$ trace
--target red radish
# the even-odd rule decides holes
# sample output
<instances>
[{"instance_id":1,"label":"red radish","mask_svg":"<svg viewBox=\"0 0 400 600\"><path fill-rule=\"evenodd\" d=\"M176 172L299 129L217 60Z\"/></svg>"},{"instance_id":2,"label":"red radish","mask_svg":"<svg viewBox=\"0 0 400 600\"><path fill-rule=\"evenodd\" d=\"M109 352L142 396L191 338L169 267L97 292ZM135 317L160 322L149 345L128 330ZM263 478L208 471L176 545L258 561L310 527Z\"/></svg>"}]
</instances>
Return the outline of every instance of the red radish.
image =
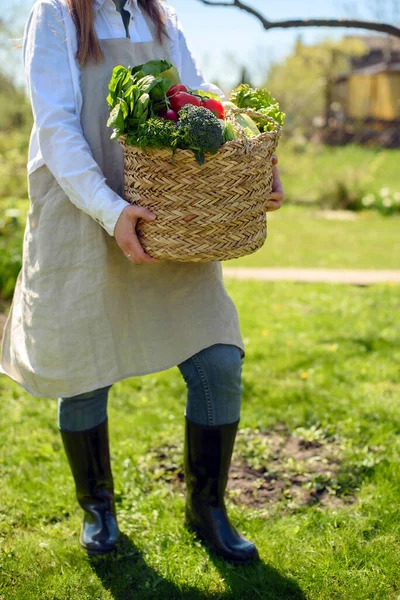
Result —
<instances>
[{"instance_id":1,"label":"red radish","mask_svg":"<svg viewBox=\"0 0 400 600\"><path fill-rule=\"evenodd\" d=\"M168 110L160 114L160 117L166 120L168 120L176 122L178 121L178 117L175 111L171 109Z\"/></svg>"}]
</instances>

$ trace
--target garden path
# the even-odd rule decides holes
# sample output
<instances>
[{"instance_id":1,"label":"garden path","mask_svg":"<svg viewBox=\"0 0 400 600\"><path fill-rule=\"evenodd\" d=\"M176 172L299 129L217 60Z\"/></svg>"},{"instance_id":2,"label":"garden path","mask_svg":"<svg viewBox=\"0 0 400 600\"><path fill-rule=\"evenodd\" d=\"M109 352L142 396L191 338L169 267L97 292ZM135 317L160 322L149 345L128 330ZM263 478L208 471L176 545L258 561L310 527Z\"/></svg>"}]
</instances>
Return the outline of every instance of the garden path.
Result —
<instances>
[{"instance_id":1,"label":"garden path","mask_svg":"<svg viewBox=\"0 0 400 600\"><path fill-rule=\"evenodd\" d=\"M335 283L359 285L370 285L379 283L396 284L400 284L400 270L361 270L339 269L287 268L261 268L239 267L224 267L224 275L227 279L267 281L288 281L306 283Z\"/></svg>"}]
</instances>

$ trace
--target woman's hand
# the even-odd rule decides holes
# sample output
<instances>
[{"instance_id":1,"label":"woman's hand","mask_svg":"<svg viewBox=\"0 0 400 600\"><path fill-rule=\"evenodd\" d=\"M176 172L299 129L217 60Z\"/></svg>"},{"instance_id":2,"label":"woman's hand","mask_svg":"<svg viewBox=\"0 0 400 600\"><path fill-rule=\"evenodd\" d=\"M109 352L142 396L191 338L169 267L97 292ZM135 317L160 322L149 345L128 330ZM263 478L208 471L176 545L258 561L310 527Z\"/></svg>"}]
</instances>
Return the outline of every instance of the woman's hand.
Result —
<instances>
[{"instance_id":1,"label":"woman's hand","mask_svg":"<svg viewBox=\"0 0 400 600\"><path fill-rule=\"evenodd\" d=\"M136 232L136 225L139 218L149 222L153 221L156 217L151 211L143 207L131 205L123 209L115 227L114 235L118 245L121 249L128 260L134 264L152 264L160 261L151 257L145 252L138 239Z\"/></svg>"},{"instance_id":2,"label":"woman's hand","mask_svg":"<svg viewBox=\"0 0 400 600\"><path fill-rule=\"evenodd\" d=\"M275 211L281 208L282 203L284 199L284 193L277 165L278 161L278 157L275 155L272 156L273 172L273 181L272 192L269 197L267 205L266 211L269 212Z\"/></svg>"}]
</instances>

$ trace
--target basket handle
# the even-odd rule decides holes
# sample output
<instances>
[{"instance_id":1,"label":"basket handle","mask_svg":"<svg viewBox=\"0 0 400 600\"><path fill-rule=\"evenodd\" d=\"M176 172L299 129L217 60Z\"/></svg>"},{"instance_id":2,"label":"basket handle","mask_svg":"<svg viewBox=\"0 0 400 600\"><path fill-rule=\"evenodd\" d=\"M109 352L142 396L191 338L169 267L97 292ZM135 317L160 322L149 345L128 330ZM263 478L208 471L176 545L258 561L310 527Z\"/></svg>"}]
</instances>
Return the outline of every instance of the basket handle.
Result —
<instances>
[{"instance_id":1,"label":"basket handle","mask_svg":"<svg viewBox=\"0 0 400 600\"><path fill-rule=\"evenodd\" d=\"M232 123L238 131L241 138L245 145L245 151L248 152L251 146L250 141L248 141L252 139L247 137L243 128L234 118L234 115L239 114L247 114L251 117L256 118L260 120L268 121L274 124L276 128L275 132L276 132L279 137L281 134L282 128L276 120L253 109L249 108L229 108L227 112L226 120ZM267 133L273 133L271 132L264 132Z\"/></svg>"}]
</instances>

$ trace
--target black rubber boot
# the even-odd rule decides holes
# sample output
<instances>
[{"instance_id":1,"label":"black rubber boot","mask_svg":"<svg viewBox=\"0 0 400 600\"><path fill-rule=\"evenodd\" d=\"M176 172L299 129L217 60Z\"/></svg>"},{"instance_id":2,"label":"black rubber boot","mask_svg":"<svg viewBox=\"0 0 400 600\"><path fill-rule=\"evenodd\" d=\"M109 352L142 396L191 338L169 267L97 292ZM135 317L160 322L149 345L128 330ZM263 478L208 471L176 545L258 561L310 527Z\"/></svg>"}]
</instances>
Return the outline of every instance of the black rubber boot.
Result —
<instances>
[{"instance_id":1,"label":"black rubber boot","mask_svg":"<svg viewBox=\"0 0 400 600\"><path fill-rule=\"evenodd\" d=\"M228 560L237 563L245 563L258 558L258 553L254 544L239 534L229 521L225 508L224 497L235 439L239 421L234 423L220 426L204 426L196 424L186 419L184 458L186 489L185 525L191 530L213 550Z\"/></svg>"},{"instance_id":2,"label":"black rubber boot","mask_svg":"<svg viewBox=\"0 0 400 600\"><path fill-rule=\"evenodd\" d=\"M103 424L82 432L69 432L61 431L62 440L75 482L78 502L84 511L84 518L80 538L80 543L90 556L104 554L114 551L118 535L118 528L115 514L113 481L110 464L108 432L108 421L106 420Z\"/></svg>"}]
</instances>

